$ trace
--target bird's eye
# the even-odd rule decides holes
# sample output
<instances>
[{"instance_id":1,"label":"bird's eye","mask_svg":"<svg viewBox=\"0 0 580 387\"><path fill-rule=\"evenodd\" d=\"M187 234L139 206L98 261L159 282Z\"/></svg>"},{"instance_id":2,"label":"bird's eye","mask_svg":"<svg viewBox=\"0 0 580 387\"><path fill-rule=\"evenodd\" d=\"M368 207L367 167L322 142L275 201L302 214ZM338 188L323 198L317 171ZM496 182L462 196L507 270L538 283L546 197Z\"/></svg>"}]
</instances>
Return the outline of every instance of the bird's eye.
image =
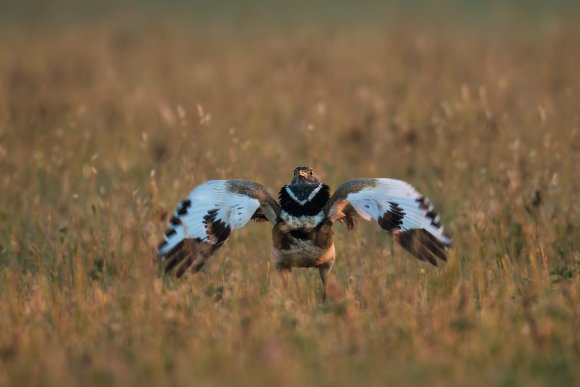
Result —
<instances>
[{"instance_id":1,"label":"bird's eye","mask_svg":"<svg viewBox=\"0 0 580 387\"><path fill-rule=\"evenodd\" d=\"M313 175L313 171L309 171L309 175L312 176Z\"/></svg>"}]
</instances>

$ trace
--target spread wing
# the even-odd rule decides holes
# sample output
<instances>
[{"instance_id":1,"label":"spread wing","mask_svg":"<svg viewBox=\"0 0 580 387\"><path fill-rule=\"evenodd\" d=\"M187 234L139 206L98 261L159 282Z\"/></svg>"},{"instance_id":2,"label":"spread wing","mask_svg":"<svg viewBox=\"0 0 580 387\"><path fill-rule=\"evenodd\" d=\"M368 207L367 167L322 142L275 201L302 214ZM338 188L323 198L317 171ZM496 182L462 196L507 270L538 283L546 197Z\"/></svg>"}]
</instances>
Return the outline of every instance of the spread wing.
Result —
<instances>
[{"instance_id":1,"label":"spread wing","mask_svg":"<svg viewBox=\"0 0 580 387\"><path fill-rule=\"evenodd\" d=\"M193 272L198 272L208 259L228 238L232 229L240 228L247 224L251 219L261 222L268 221L273 224L277 222L280 212L279 205L262 185L251 181L243 180L212 180L198 186L183 200L179 204L168 224L168 229L163 240L158 247L158 254L165 266L166 273L177 266L176 276L180 278L191 265Z\"/></svg>"},{"instance_id":2,"label":"spread wing","mask_svg":"<svg viewBox=\"0 0 580 387\"><path fill-rule=\"evenodd\" d=\"M355 218L360 218L377 221L380 227L389 232L402 247L417 258L437 266L437 258L447 261L447 249L451 244L451 239L444 234L444 229L440 222L440 218L427 198L419 193L409 184L400 180L381 178L365 178L352 180L340 185L325 207L325 214L333 221L343 221L347 223L349 229L353 227Z\"/></svg>"}]
</instances>

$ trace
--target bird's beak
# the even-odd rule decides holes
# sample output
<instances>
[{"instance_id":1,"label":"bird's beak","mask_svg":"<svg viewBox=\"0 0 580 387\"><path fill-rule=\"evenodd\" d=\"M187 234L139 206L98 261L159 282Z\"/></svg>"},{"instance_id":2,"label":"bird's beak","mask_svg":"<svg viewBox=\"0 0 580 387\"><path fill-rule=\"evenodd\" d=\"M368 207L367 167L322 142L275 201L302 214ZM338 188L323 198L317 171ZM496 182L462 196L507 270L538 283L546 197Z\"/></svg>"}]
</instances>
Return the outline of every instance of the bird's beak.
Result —
<instances>
[{"instance_id":1,"label":"bird's beak","mask_svg":"<svg viewBox=\"0 0 580 387\"><path fill-rule=\"evenodd\" d=\"M298 175L301 177L306 178L308 175L309 174L305 171L299 171Z\"/></svg>"}]
</instances>

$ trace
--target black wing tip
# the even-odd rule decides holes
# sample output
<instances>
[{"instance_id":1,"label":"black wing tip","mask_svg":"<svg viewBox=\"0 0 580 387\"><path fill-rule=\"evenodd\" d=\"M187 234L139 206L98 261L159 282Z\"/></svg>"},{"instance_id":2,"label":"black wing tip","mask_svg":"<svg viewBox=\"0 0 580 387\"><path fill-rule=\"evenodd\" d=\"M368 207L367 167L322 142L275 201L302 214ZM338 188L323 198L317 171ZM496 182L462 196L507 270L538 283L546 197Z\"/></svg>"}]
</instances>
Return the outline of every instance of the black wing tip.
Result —
<instances>
[{"instance_id":1,"label":"black wing tip","mask_svg":"<svg viewBox=\"0 0 580 387\"><path fill-rule=\"evenodd\" d=\"M197 272L202 268L209 258L221 245L212 245L199 238L193 239L185 239L181 241L168 252L165 254L158 254L164 265L163 270L165 275L175 269L175 276L180 279L187 271L190 267L192 272Z\"/></svg>"},{"instance_id":2,"label":"black wing tip","mask_svg":"<svg viewBox=\"0 0 580 387\"><path fill-rule=\"evenodd\" d=\"M422 261L428 262L438 268L438 259L445 262L448 260L447 254L447 250L450 245L442 241L424 229L413 229L411 230L399 231L395 233L395 239L404 249L417 258Z\"/></svg>"}]
</instances>

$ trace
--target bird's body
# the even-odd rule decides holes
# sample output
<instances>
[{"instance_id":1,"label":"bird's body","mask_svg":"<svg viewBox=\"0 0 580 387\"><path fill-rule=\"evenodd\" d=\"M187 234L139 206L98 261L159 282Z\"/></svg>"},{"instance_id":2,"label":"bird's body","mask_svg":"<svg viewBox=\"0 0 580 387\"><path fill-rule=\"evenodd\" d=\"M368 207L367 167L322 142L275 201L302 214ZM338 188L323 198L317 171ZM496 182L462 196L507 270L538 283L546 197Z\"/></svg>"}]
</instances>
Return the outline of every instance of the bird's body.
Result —
<instances>
[{"instance_id":1,"label":"bird's body","mask_svg":"<svg viewBox=\"0 0 580 387\"><path fill-rule=\"evenodd\" d=\"M334 234L333 227L336 222L345 222L349 229L353 228L355 219L376 220L380 227L389 232L402 247L421 260L437 265L437 259L446 260L446 249L452 242L443 232L439 217L427 199L407 183L392 179L354 179L339 186L331 197L329 187L318 179L311 168L299 167L294 170L293 182L282 187L279 194L279 204L262 185L246 180L219 180L209 181L197 187L180 204L174 213L164 240L158 247L159 256L164 260L166 272L177 266L177 277L181 276L189 267L198 272L208 259L228 238L232 229L242 227L252 219L260 222L269 221L272 226L272 254L278 272L288 272L294 267L318 267L323 285L335 259Z\"/></svg>"},{"instance_id":2,"label":"bird's body","mask_svg":"<svg viewBox=\"0 0 580 387\"><path fill-rule=\"evenodd\" d=\"M281 209L280 221L272 229L273 243L273 256L278 270L288 270L294 267L317 267L330 264L334 261L334 248L333 231L331 222L325 221L324 206L330 198L329 187L321 183L302 183L283 186L279 194Z\"/></svg>"}]
</instances>

